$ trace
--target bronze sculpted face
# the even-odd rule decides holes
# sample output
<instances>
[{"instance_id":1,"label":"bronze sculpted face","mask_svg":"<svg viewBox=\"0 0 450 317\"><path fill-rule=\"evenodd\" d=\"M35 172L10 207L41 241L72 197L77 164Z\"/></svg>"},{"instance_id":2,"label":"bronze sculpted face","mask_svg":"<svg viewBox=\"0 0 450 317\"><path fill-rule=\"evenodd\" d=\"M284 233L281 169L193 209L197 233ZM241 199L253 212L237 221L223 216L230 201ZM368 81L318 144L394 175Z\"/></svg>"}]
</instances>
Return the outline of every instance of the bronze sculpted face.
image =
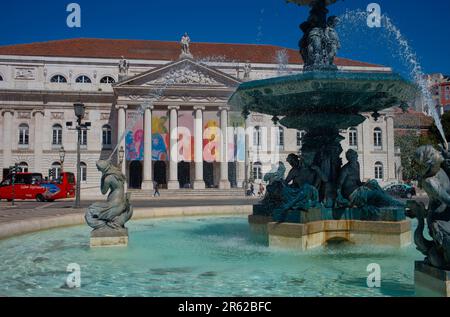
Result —
<instances>
[{"instance_id":1,"label":"bronze sculpted face","mask_svg":"<svg viewBox=\"0 0 450 317\"><path fill-rule=\"evenodd\" d=\"M346 157L348 161L348 162L353 163L358 161L358 153L354 150L351 149L346 152Z\"/></svg>"},{"instance_id":2,"label":"bronze sculpted face","mask_svg":"<svg viewBox=\"0 0 450 317\"><path fill-rule=\"evenodd\" d=\"M299 167L300 163L299 158L297 155L293 154L289 154L287 158L287 162L294 168L295 168Z\"/></svg>"},{"instance_id":3,"label":"bronze sculpted face","mask_svg":"<svg viewBox=\"0 0 450 317\"><path fill-rule=\"evenodd\" d=\"M416 152L413 158L413 163L418 173L421 177L428 176L434 176L429 174L434 171L435 172L439 171L441 165L444 161L442 154L438 151L431 145L427 145L419 148Z\"/></svg>"}]
</instances>

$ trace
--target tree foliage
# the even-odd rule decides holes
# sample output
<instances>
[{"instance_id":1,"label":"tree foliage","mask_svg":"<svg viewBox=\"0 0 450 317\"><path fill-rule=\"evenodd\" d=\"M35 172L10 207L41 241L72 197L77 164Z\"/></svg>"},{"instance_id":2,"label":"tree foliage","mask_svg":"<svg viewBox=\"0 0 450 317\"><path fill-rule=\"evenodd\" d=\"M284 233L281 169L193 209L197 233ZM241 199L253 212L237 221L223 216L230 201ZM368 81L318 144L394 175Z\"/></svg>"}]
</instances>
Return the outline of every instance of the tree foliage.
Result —
<instances>
[{"instance_id":1,"label":"tree foliage","mask_svg":"<svg viewBox=\"0 0 450 317\"><path fill-rule=\"evenodd\" d=\"M399 147L401 152L401 160L402 168L403 180L412 180L416 179L417 172L412 164L412 158L417 148L423 145L434 145L436 148L439 142L437 138L433 133L425 134L421 134L417 131L408 131L400 135L396 135L395 140L396 147Z\"/></svg>"}]
</instances>

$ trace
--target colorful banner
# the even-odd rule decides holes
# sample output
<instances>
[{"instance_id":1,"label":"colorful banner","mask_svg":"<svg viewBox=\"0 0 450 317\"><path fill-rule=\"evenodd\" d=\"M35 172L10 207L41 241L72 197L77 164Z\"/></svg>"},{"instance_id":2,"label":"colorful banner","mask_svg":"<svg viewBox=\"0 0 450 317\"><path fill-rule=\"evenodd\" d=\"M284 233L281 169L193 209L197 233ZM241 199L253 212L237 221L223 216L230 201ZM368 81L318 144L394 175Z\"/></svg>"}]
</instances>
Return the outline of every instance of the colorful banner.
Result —
<instances>
[{"instance_id":1,"label":"colorful banner","mask_svg":"<svg viewBox=\"0 0 450 317\"><path fill-rule=\"evenodd\" d=\"M154 111L152 115L152 161L169 161L170 145L170 120L168 116L166 111Z\"/></svg>"},{"instance_id":2,"label":"colorful banner","mask_svg":"<svg viewBox=\"0 0 450 317\"><path fill-rule=\"evenodd\" d=\"M203 121L203 155L204 161L211 163L220 161L220 155L219 151L220 147L220 126L218 114L217 112L204 112Z\"/></svg>"},{"instance_id":3,"label":"colorful banner","mask_svg":"<svg viewBox=\"0 0 450 317\"><path fill-rule=\"evenodd\" d=\"M229 152L228 157L230 162L238 161L239 162L245 162L245 120L241 113L231 112L229 114L229 126L233 128L233 136L231 139L229 136L229 143L228 150Z\"/></svg>"},{"instance_id":4,"label":"colorful banner","mask_svg":"<svg viewBox=\"0 0 450 317\"><path fill-rule=\"evenodd\" d=\"M131 161L142 161L144 156L144 141L143 120L143 116L136 111L127 111L126 124L126 133L125 140L126 152L126 160Z\"/></svg>"},{"instance_id":5,"label":"colorful banner","mask_svg":"<svg viewBox=\"0 0 450 317\"><path fill-rule=\"evenodd\" d=\"M180 111L178 115L178 155L179 161L190 162L194 161L194 118L192 111Z\"/></svg>"}]
</instances>

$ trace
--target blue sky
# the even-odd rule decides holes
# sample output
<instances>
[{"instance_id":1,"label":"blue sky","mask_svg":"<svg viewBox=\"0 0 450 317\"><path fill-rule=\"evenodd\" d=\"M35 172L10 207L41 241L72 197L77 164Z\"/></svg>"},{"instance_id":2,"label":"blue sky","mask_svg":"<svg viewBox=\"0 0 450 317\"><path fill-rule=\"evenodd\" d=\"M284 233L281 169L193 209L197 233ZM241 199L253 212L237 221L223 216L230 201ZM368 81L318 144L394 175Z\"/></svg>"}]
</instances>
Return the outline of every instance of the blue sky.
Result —
<instances>
[{"instance_id":1,"label":"blue sky","mask_svg":"<svg viewBox=\"0 0 450 317\"><path fill-rule=\"evenodd\" d=\"M197 0L129 0L125 1L107 0L74 0L82 6L82 28L67 28L66 21L67 16L66 7L71 1L59 0L3 1L0 22L0 45L35 42L51 40L82 37L163 40L178 40L186 30L195 42L255 43L279 45L296 49L301 33L298 26L307 16L308 8L286 3L282 0L229 0L225 1ZM389 16L409 42L425 72L442 72L450 75L450 0L430 0L426 1L412 0L346 0L330 7L332 14L341 15L347 10L365 9L369 3L376 2L380 4L383 13ZM340 28L343 47L339 56L391 66L398 72L407 73L408 67L398 50L398 46L384 29L369 29L363 20L353 24L345 20Z\"/></svg>"}]
</instances>

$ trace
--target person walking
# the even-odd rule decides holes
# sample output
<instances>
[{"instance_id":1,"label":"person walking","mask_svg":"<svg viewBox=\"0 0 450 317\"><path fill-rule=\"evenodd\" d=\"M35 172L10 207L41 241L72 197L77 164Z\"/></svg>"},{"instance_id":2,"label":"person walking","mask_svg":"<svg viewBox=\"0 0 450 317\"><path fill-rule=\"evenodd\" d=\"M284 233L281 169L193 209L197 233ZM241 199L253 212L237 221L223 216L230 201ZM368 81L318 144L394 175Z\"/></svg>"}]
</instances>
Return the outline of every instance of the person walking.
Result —
<instances>
[{"instance_id":1,"label":"person walking","mask_svg":"<svg viewBox=\"0 0 450 317\"><path fill-rule=\"evenodd\" d=\"M260 197L264 196L264 193L265 189L263 184L261 182L259 186L258 196Z\"/></svg>"},{"instance_id":2,"label":"person walking","mask_svg":"<svg viewBox=\"0 0 450 317\"><path fill-rule=\"evenodd\" d=\"M154 184L154 192L153 197L157 197L156 196L160 197L159 186L159 185L156 181Z\"/></svg>"},{"instance_id":3,"label":"person walking","mask_svg":"<svg viewBox=\"0 0 450 317\"><path fill-rule=\"evenodd\" d=\"M251 183L250 190L250 195L252 196L256 196L255 192L254 185L255 184Z\"/></svg>"}]
</instances>

